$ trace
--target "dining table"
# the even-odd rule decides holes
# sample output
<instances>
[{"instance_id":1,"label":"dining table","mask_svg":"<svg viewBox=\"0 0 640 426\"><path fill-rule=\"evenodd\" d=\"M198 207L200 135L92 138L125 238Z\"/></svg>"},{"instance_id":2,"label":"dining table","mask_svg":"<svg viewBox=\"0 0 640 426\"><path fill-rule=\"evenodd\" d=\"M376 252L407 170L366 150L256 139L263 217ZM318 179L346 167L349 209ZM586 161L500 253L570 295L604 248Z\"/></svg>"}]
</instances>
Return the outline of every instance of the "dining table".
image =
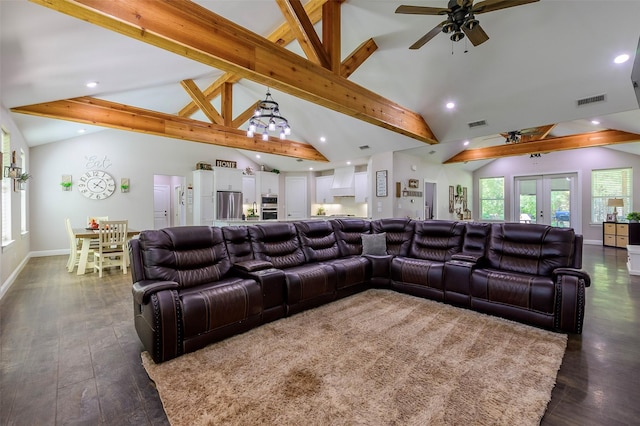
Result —
<instances>
[{"instance_id":1,"label":"dining table","mask_svg":"<svg viewBox=\"0 0 640 426\"><path fill-rule=\"evenodd\" d=\"M88 259L92 240L99 240L99 234L98 229L80 228L73 228L74 237L82 241L80 256L78 262L77 275L84 275L89 264ZM127 229L127 238L130 239L140 234L140 231L132 229Z\"/></svg>"}]
</instances>

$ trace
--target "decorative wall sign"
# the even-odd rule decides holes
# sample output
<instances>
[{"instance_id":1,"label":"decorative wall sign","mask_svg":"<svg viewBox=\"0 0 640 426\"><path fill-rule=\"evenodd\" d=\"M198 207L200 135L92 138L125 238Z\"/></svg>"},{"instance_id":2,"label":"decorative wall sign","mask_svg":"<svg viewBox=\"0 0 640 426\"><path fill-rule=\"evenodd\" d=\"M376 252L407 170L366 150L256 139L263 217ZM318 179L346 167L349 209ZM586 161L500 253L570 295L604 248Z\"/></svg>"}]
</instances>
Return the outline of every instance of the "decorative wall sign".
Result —
<instances>
[{"instance_id":1,"label":"decorative wall sign","mask_svg":"<svg viewBox=\"0 0 640 426\"><path fill-rule=\"evenodd\" d=\"M467 187L463 187L463 193L462 197L463 211L467 212L468 211L467 202Z\"/></svg>"},{"instance_id":2,"label":"decorative wall sign","mask_svg":"<svg viewBox=\"0 0 640 426\"><path fill-rule=\"evenodd\" d=\"M237 168L237 162L228 160L222 160L216 159L215 166L218 167L233 168Z\"/></svg>"},{"instance_id":3,"label":"decorative wall sign","mask_svg":"<svg viewBox=\"0 0 640 426\"><path fill-rule=\"evenodd\" d=\"M388 196L387 177L387 170L376 171L376 197L384 197Z\"/></svg>"},{"instance_id":4,"label":"decorative wall sign","mask_svg":"<svg viewBox=\"0 0 640 426\"><path fill-rule=\"evenodd\" d=\"M454 188L453 186L449 186L449 213L454 213Z\"/></svg>"}]
</instances>

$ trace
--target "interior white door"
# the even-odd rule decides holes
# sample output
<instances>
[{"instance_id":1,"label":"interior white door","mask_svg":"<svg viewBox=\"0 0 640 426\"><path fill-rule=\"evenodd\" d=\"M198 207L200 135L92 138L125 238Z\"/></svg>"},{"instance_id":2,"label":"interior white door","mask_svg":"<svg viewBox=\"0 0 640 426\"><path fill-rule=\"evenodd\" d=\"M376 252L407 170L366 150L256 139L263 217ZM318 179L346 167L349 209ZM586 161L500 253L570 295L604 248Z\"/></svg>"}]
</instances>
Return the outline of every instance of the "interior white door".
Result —
<instances>
[{"instance_id":1,"label":"interior white door","mask_svg":"<svg viewBox=\"0 0 640 426\"><path fill-rule=\"evenodd\" d=\"M154 185L154 229L162 229L170 226L170 185Z\"/></svg>"},{"instance_id":2,"label":"interior white door","mask_svg":"<svg viewBox=\"0 0 640 426\"><path fill-rule=\"evenodd\" d=\"M289 176L285 178L285 196L286 200L285 205L285 215L287 220L296 219L303 219L308 217L307 192L307 176Z\"/></svg>"}]
</instances>

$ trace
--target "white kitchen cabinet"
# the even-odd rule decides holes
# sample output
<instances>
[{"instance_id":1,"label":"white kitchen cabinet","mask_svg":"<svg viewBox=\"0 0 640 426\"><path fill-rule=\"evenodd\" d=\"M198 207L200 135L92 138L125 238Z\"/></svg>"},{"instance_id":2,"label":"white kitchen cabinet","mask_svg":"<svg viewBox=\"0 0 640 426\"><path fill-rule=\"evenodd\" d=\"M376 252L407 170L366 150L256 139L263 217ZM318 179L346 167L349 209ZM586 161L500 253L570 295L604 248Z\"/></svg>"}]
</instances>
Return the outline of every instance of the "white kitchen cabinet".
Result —
<instances>
[{"instance_id":1,"label":"white kitchen cabinet","mask_svg":"<svg viewBox=\"0 0 640 426\"><path fill-rule=\"evenodd\" d=\"M256 181L256 191L260 190L258 195L268 194L271 195L279 195L279 175L275 173L269 172L259 171L255 171Z\"/></svg>"},{"instance_id":2,"label":"white kitchen cabinet","mask_svg":"<svg viewBox=\"0 0 640 426\"><path fill-rule=\"evenodd\" d=\"M215 199L214 172L209 170L197 170L193 172L193 225L203 225L212 226L214 218L215 208Z\"/></svg>"},{"instance_id":3,"label":"white kitchen cabinet","mask_svg":"<svg viewBox=\"0 0 640 426\"><path fill-rule=\"evenodd\" d=\"M355 203L364 203L368 202L369 193L368 176L368 172L359 172L354 174L355 198Z\"/></svg>"},{"instance_id":4,"label":"white kitchen cabinet","mask_svg":"<svg viewBox=\"0 0 640 426\"><path fill-rule=\"evenodd\" d=\"M331 192L333 180L333 175L326 176L320 176L316 177L315 181L316 187L316 195L315 202L318 204L330 204L334 203L334 199Z\"/></svg>"},{"instance_id":5,"label":"white kitchen cabinet","mask_svg":"<svg viewBox=\"0 0 640 426\"><path fill-rule=\"evenodd\" d=\"M215 185L216 191L234 191L241 192L243 183L242 180L243 175L241 169L231 168L215 167L214 170L215 181Z\"/></svg>"},{"instance_id":6,"label":"white kitchen cabinet","mask_svg":"<svg viewBox=\"0 0 640 426\"><path fill-rule=\"evenodd\" d=\"M255 202L258 203L258 201L256 198L256 181L255 176L247 175L242 177L242 186L243 200L243 204L251 204Z\"/></svg>"}]
</instances>

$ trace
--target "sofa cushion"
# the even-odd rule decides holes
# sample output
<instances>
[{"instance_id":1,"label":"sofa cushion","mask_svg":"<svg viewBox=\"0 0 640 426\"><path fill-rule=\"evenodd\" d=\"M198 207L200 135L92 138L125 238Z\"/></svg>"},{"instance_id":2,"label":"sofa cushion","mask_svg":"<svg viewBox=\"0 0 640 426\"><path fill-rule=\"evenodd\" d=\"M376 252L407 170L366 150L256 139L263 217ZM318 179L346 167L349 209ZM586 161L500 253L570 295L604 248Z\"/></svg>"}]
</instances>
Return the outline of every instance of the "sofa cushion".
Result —
<instances>
[{"instance_id":1,"label":"sofa cushion","mask_svg":"<svg viewBox=\"0 0 640 426\"><path fill-rule=\"evenodd\" d=\"M339 255L338 246L332 225L326 221L304 221L295 223L301 246L307 262L317 262L332 259L336 259Z\"/></svg>"},{"instance_id":2,"label":"sofa cushion","mask_svg":"<svg viewBox=\"0 0 640 426\"><path fill-rule=\"evenodd\" d=\"M408 284L416 285L444 290L444 279L443 281L444 262L404 257L396 257L391 261L390 276L393 286Z\"/></svg>"},{"instance_id":3,"label":"sofa cushion","mask_svg":"<svg viewBox=\"0 0 640 426\"><path fill-rule=\"evenodd\" d=\"M139 242L144 270L144 276L147 280L164 281L174 281L182 288L192 287L221 280L232 267L227 252L221 229L217 227L199 226L191 226L189 227L180 227L166 228L159 230L148 230L141 232Z\"/></svg>"},{"instance_id":4,"label":"sofa cushion","mask_svg":"<svg viewBox=\"0 0 640 426\"><path fill-rule=\"evenodd\" d=\"M252 260L254 259L250 238L247 226L226 226L222 228L223 236L225 240L228 254L232 264Z\"/></svg>"},{"instance_id":5,"label":"sofa cushion","mask_svg":"<svg viewBox=\"0 0 640 426\"><path fill-rule=\"evenodd\" d=\"M268 224L249 226L248 228L252 243L252 247L255 259L268 261L272 263L274 268L280 269L284 269L304 264L306 260L300 244L296 229L294 223L274 223Z\"/></svg>"},{"instance_id":6,"label":"sofa cushion","mask_svg":"<svg viewBox=\"0 0 640 426\"><path fill-rule=\"evenodd\" d=\"M340 257L358 255L362 254L362 234L369 234L371 226L369 221L367 220L355 218L340 218L330 220L334 230L340 254ZM385 245L385 252L386 250L386 243Z\"/></svg>"},{"instance_id":7,"label":"sofa cushion","mask_svg":"<svg viewBox=\"0 0 640 426\"><path fill-rule=\"evenodd\" d=\"M362 246L362 255L387 255L386 235L387 234L383 232L378 234L361 234Z\"/></svg>"},{"instance_id":8,"label":"sofa cushion","mask_svg":"<svg viewBox=\"0 0 640 426\"><path fill-rule=\"evenodd\" d=\"M415 221L413 239L409 249L408 257L433 261L444 262L450 259L452 255L461 251L462 247L462 242L465 229L465 224L462 222L438 220Z\"/></svg>"},{"instance_id":9,"label":"sofa cushion","mask_svg":"<svg viewBox=\"0 0 640 426\"><path fill-rule=\"evenodd\" d=\"M243 321L250 317L260 315L262 311L262 292L259 285L253 280L233 277L224 279L218 282L182 290L179 292L182 308L185 338L199 335L235 323Z\"/></svg>"},{"instance_id":10,"label":"sofa cushion","mask_svg":"<svg viewBox=\"0 0 640 426\"><path fill-rule=\"evenodd\" d=\"M555 309L555 285L552 278L490 269L478 269L472 274L470 288L473 307L473 299L480 299L513 307L545 313L553 313Z\"/></svg>"},{"instance_id":11,"label":"sofa cushion","mask_svg":"<svg viewBox=\"0 0 640 426\"><path fill-rule=\"evenodd\" d=\"M386 233L386 238L387 254L395 256L406 256L408 252L411 242L414 229L414 221L406 218L387 218L385 219L379 219L371 222L371 229L372 233L377 234L384 232Z\"/></svg>"},{"instance_id":12,"label":"sofa cushion","mask_svg":"<svg viewBox=\"0 0 640 426\"><path fill-rule=\"evenodd\" d=\"M489 241L487 256L490 268L533 275L550 276L554 269L562 267L571 267L574 258L575 242L575 234L572 228L559 228L543 225L529 224L505 223L503 224L493 224Z\"/></svg>"}]
</instances>

